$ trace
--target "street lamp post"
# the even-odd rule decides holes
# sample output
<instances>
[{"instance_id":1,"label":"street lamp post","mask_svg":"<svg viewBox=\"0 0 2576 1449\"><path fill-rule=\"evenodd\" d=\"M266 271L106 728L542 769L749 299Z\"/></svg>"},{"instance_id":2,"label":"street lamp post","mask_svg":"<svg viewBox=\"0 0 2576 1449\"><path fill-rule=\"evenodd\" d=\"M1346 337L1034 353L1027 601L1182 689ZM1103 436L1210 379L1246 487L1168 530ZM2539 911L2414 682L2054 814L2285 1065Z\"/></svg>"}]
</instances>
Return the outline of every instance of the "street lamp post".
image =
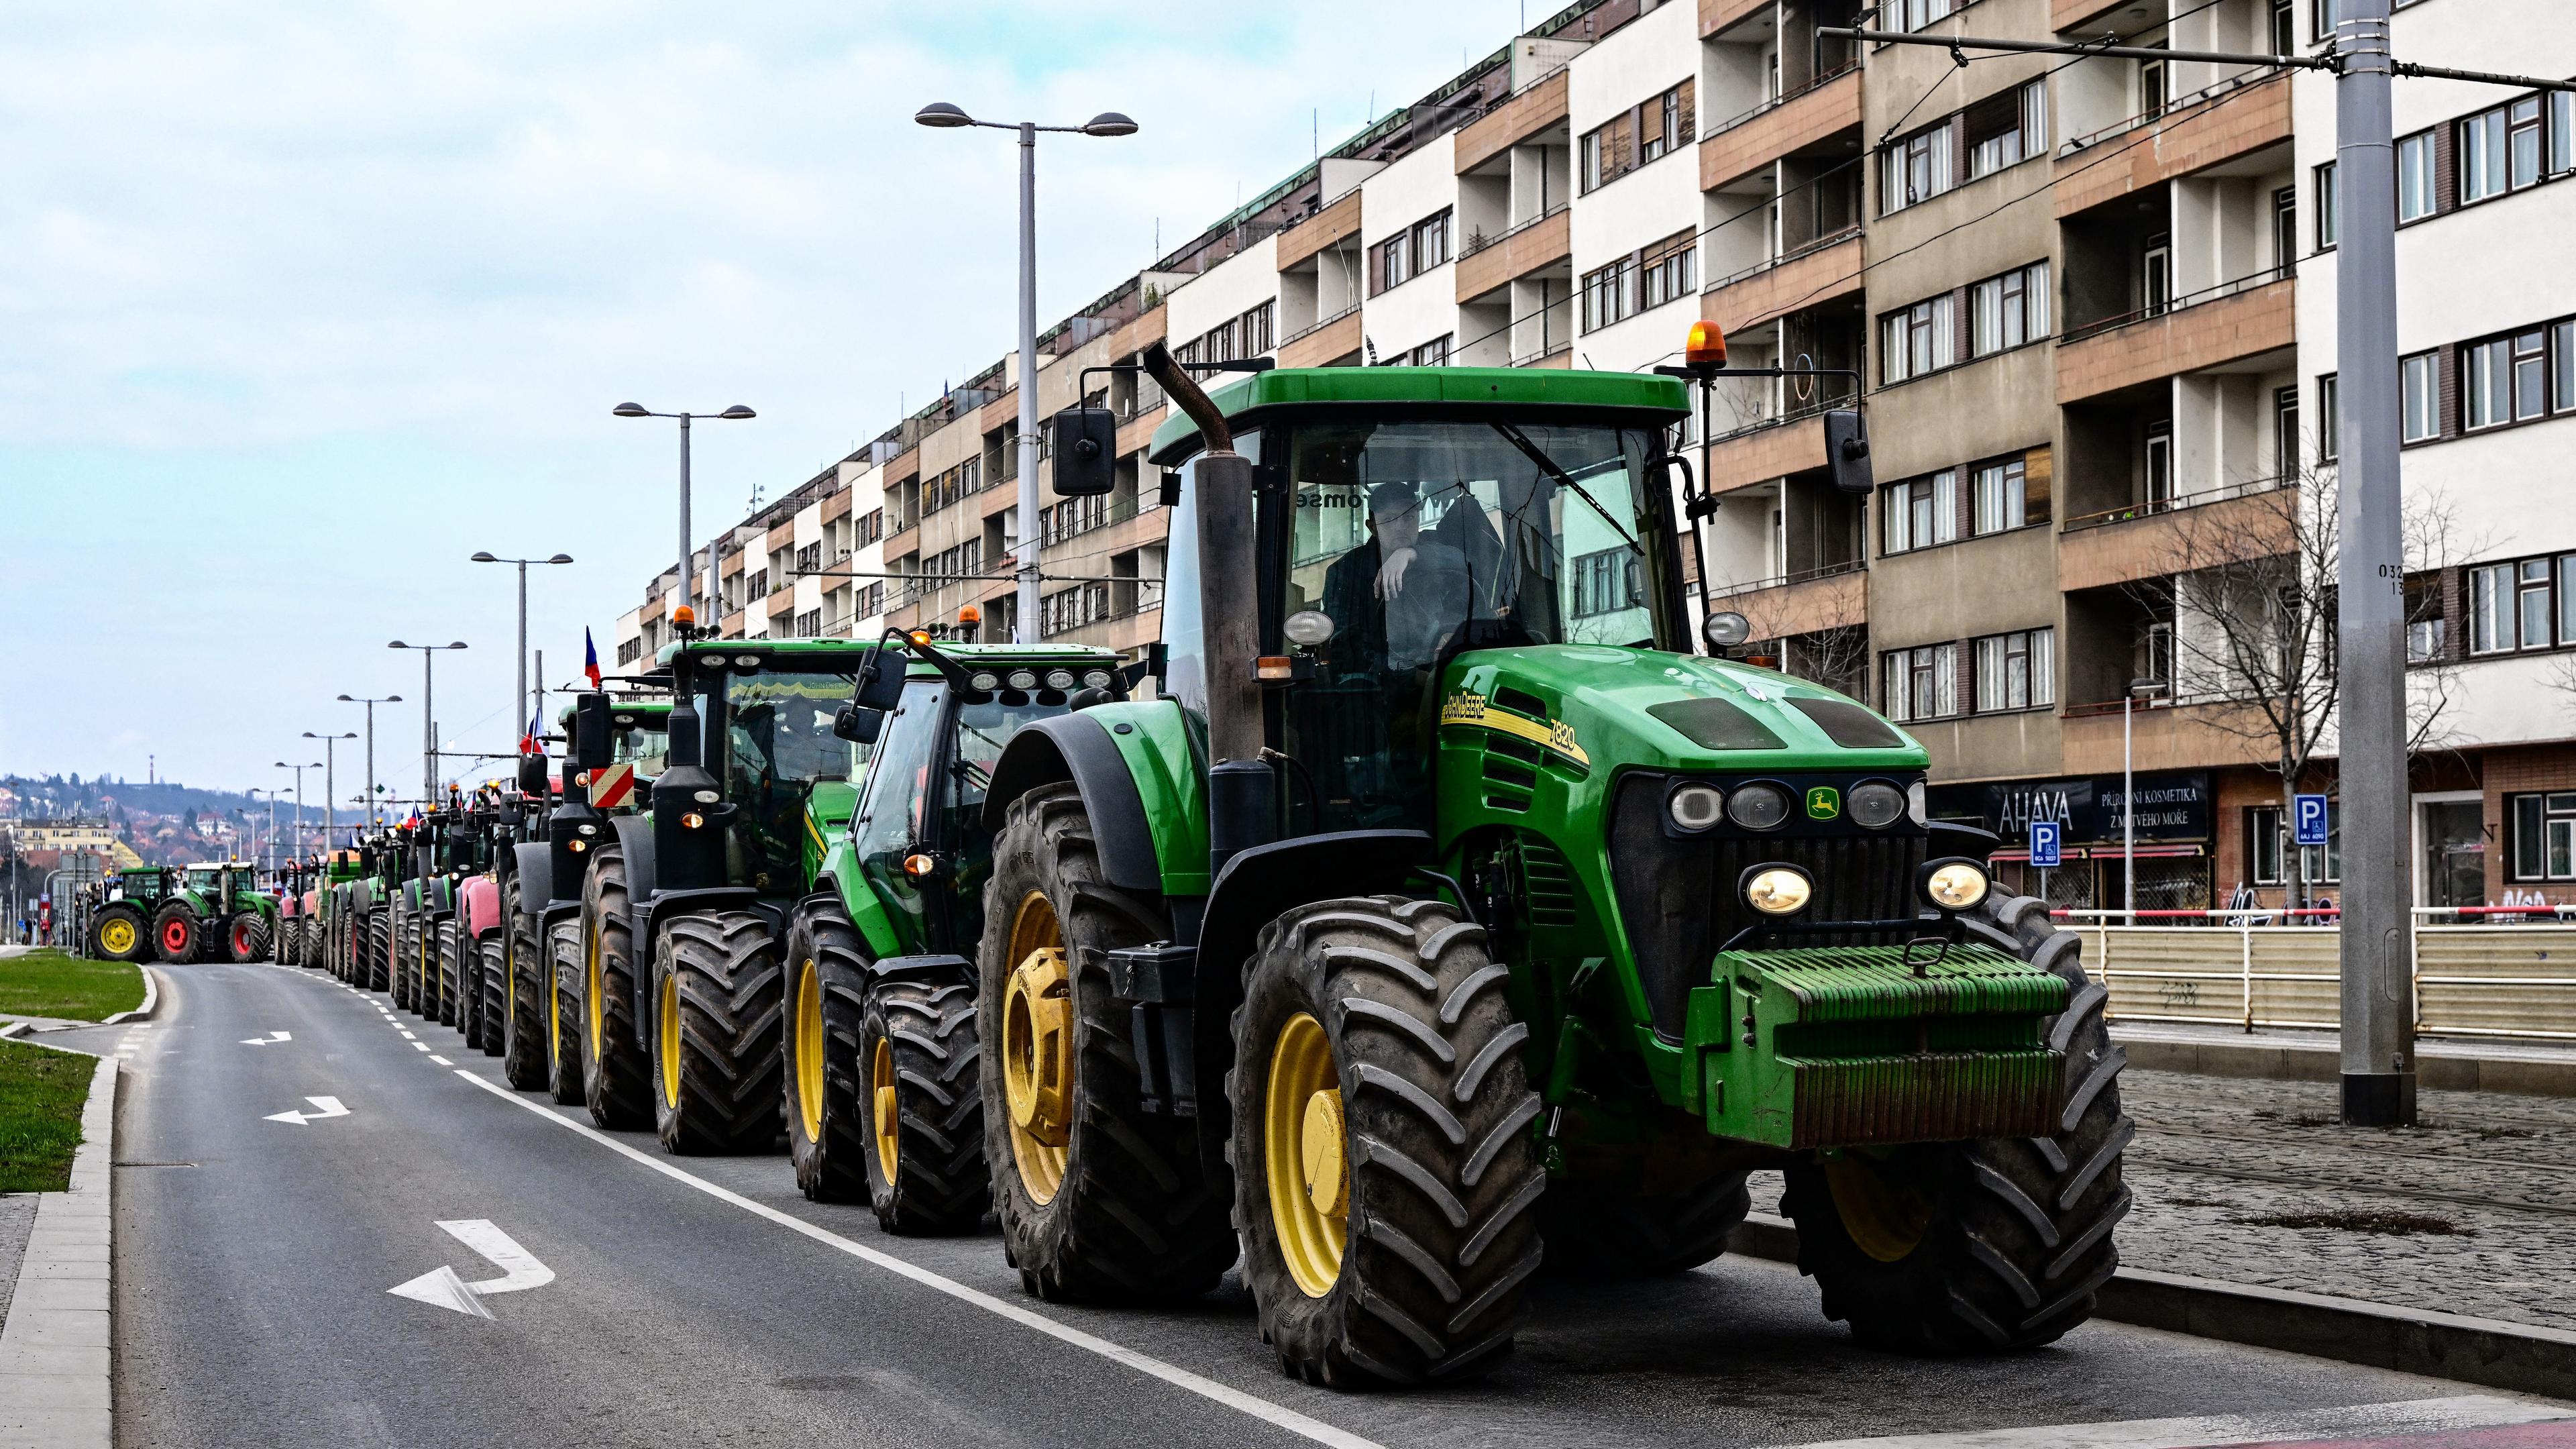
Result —
<instances>
[{"instance_id":1,"label":"street lamp post","mask_svg":"<svg viewBox=\"0 0 2576 1449\"><path fill-rule=\"evenodd\" d=\"M533 718L528 685L529 676L527 634L527 571L530 564L567 565L575 562L568 554L558 553L547 559L500 558L484 550L471 556L471 561L482 563L511 563L517 565L518 600L517 679L514 703L520 718Z\"/></svg>"},{"instance_id":2,"label":"street lamp post","mask_svg":"<svg viewBox=\"0 0 2576 1449\"><path fill-rule=\"evenodd\" d=\"M338 740L359 738L354 731L335 734L308 732L303 733L304 738L320 740L325 745L326 759L323 766L325 770L325 786L324 790L325 820L323 831L323 843L327 852L336 824L333 806L335 771L335 747Z\"/></svg>"},{"instance_id":3,"label":"street lamp post","mask_svg":"<svg viewBox=\"0 0 2576 1449\"><path fill-rule=\"evenodd\" d=\"M462 650L468 647L463 641L457 641L442 645L410 645L401 640L389 641L388 648L416 650L424 654L424 769L423 800L434 802L436 798L436 764L437 746L433 705L434 698L432 668L435 653L444 650Z\"/></svg>"},{"instance_id":4,"label":"street lamp post","mask_svg":"<svg viewBox=\"0 0 2576 1449\"><path fill-rule=\"evenodd\" d=\"M914 118L918 124L934 128L986 127L1017 132L1020 149L1019 180L1018 511L1014 641L1025 643L1034 640L1040 608L1038 466L1040 455L1036 377L1035 145L1039 132L1071 132L1100 137L1121 137L1137 132L1137 123L1119 112L1103 112L1079 127L1043 126L1027 122L1012 124L976 120L953 103L935 102L921 108Z\"/></svg>"},{"instance_id":5,"label":"street lamp post","mask_svg":"<svg viewBox=\"0 0 2576 1449\"><path fill-rule=\"evenodd\" d=\"M2163 681L2150 678L2133 679L2123 699L2123 748L2124 752L2122 809L2124 876L2124 925L2136 926L2133 733L2132 728L2133 705L2137 699L2161 697L2167 687Z\"/></svg>"},{"instance_id":6,"label":"street lamp post","mask_svg":"<svg viewBox=\"0 0 2576 1449\"><path fill-rule=\"evenodd\" d=\"M367 820L371 829L377 822L376 799L377 794L373 752L373 706L379 703L401 702L401 696L363 697L342 694L336 697L340 702L357 702L365 706L365 747Z\"/></svg>"},{"instance_id":7,"label":"street lamp post","mask_svg":"<svg viewBox=\"0 0 2576 1449\"><path fill-rule=\"evenodd\" d=\"M277 768L288 769L295 772L296 815L295 819L296 841L298 850L302 849L305 843L304 833L305 828L302 771L308 768L323 768L323 762L313 762L309 764L294 764L281 760L274 763ZM326 834L324 846L326 851L329 843Z\"/></svg>"},{"instance_id":8,"label":"street lamp post","mask_svg":"<svg viewBox=\"0 0 2576 1449\"><path fill-rule=\"evenodd\" d=\"M655 417L676 418L680 424L679 530L678 592L673 611L691 608L692 537L690 513L690 432L693 419L748 420L758 416L751 408L739 404L731 406L719 413L654 412L630 401L616 406L612 411L618 417ZM715 596L711 579L710 600Z\"/></svg>"}]
</instances>

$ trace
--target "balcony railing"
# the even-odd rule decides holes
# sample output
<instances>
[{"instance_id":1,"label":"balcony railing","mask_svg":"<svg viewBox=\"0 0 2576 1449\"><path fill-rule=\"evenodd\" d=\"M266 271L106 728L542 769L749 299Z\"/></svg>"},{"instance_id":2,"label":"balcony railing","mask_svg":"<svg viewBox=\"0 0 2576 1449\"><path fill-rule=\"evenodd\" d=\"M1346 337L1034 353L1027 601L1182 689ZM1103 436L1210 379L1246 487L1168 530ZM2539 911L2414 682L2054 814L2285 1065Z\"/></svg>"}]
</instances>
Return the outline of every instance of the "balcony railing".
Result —
<instances>
[{"instance_id":1,"label":"balcony railing","mask_svg":"<svg viewBox=\"0 0 2576 1449\"><path fill-rule=\"evenodd\" d=\"M1527 367L1571 352L1574 344L1568 339L1547 344L1541 350L1513 358L1510 365L1516 367Z\"/></svg>"},{"instance_id":2,"label":"balcony railing","mask_svg":"<svg viewBox=\"0 0 2576 1449\"><path fill-rule=\"evenodd\" d=\"M1855 559L1757 580L1720 586L1710 593L1712 599L1725 598L1831 578L1864 573L1867 560Z\"/></svg>"},{"instance_id":3,"label":"balcony railing","mask_svg":"<svg viewBox=\"0 0 2576 1449\"><path fill-rule=\"evenodd\" d=\"M2297 477L2275 476L2237 483L2223 484L2215 488L2127 505L2069 518L2061 525L2061 531L2070 532L2174 512L2219 502L2262 494L2287 486L2297 486Z\"/></svg>"},{"instance_id":4,"label":"balcony railing","mask_svg":"<svg viewBox=\"0 0 2576 1449\"><path fill-rule=\"evenodd\" d=\"M1862 224L1855 223L1840 230L1814 239L1734 273L1715 279L1702 288L1703 295L1712 293L1861 236L1863 232Z\"/></svg>"},{"instance_id":5,"label":"balcony railing","mask_svg":"<svg viewBox=\"0 0 2576 1449\"><path fill-rule=\"evenodd\" d=\"M2249 86L2277 78L2280 72L2260 69L2223 79L2085 134L2071 138L2057 149L2056 155L2061 158L2070 157L2090 147L2160 121L2177 113Z\"/></svg>"},{"instance_id":6,"label":"balcony railing","mask_svg":"<svg viewBox=\"0 0 2576 1449\"><path fill-rule=\"evenodd\" d=\"M1831 386L1842 389L1828 394L1825 385L1820 385L1817 397L1794 404L1775 414L1767 414L1724 432L1712 434L1707 441L1713 446L1753 435L1766 430L1819 415L1838 406L1848 405L1851 400L1848 383L1837 380Z\"/></svg>"},{"instance_id":7,"label":"balcony railing","mask_svg":"<svg viewBox=\"0 0 2576 1449\"><path fill-rule=\"evenodd\" d=\"M1859 69L1859 63L1855 60L1822 73L1805 83L1767 100L1744 112L1711 126L1702 126L1697 139L1707 140L1748 122L1827 86Z\"/></svg>"},{"instance_id":8,"label":"balcony railing","mask_svg":"<svg viewBox=\"0 0 2576 1449\"><path fill-rule=\"evenodd\" d=\"M2069 328L2058 339L2062 347L2124 327L2234 296L2295 276L2295 263L2285 263L2194 292L2113 316Z\"/></svg>"},{"instance_id":9,"label":"balcony railing","mask_svg":"<svg viewBox=\"0 0 2576 1449\"><path fill-rule=\"evenodd\" d=\"M1471 256L1512 237L1537 226L1569 209L1570 202L1560 200L1539 213L1490 236L1477 232L1468 237L1461 251L1461 256Z\"/></svg>"},{"instance_id":10,"label":"balcony railing","mask_svg":"<svg viewBox=\"0 0 2576 1449\"><path fill-rule=\"evenodd\" d=\"M1359 312L1362 304L1356 300L1342 310L1325 317L1310 325L1279 339L1274 350L1319 332Z\"/></svg>"}]
</instances>

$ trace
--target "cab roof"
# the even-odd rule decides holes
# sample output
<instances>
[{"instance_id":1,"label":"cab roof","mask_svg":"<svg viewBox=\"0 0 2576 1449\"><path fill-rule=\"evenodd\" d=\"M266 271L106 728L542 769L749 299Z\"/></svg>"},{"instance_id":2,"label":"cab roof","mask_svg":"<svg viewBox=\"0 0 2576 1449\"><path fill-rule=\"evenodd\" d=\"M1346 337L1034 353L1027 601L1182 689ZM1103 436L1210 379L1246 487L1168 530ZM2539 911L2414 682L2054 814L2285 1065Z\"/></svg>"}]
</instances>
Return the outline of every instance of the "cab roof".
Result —
<instances>
[{"instance_id":1,"label":"cab roof","mask_svg":"<svg viewBox=\"0 0 2576 1449\"><path fill-rule=\"evenodd\" d=\"M684 649L692 654L777 656L789 664L800 660L856 662L858 657L882 647L879 641L798 639L794 640L701 640L663 646L657 662L666 668ZM1115 651L1090 646L995 643L933 642L938 651L963 663L1083 660L1116 662ZM914 655L915 665L923 663Z\"/></svg>"},{"instance_id":2,"label":"cab roof","mask_svg":"<svg viewBox=\"0 0 2576 1449\"><path fill-rule=\"evenodd\" d=\"M1332 367L1272 370L1240 377L1210 391L1210 400L1230 421L1276 406L1492 405L1530 409L1644 409L1671 415L1659 422L1679 421L1689 414L1688 394L1680 379L1652 374L1531 368L1401 367ZM1200 437L1196 424L1176 409L1152 437L1148 456L1159 465L1177 461Z\"/></svg>"}]
</instances>

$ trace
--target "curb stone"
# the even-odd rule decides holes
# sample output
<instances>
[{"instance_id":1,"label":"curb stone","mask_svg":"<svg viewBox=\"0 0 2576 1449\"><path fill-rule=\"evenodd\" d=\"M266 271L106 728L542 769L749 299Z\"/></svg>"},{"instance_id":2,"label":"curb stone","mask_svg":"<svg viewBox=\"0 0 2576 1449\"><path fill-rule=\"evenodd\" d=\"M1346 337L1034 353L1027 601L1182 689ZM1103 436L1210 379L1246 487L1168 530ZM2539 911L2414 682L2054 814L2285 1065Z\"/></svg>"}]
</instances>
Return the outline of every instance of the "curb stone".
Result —
<instances>
[{"instance_id":1,"label":"curb stone","mask_svg":"<svg viewBox=\"0 0 2576 1449\"><path fill-rule=\"evenodd\" d=\"M151 1017L157 1008L158 989L157 973L151 966L140 966L145 988L143 998L138 1007L132 1010L113 1014L103 1019L98 1025L105 1026Z\"/></svg>"},{"instance_id":2,"label":"curb stone","mask_svg":"<svg viewBox=\"0 0 2576 1449\"><path fill-rule=\"evenodd\" d=\"M38 1194L38 1207L6 1318L0 1321L0 1448L113 1449L111 1346L112 1173L117 1059L103 1055L94 1070L67 1192Z\"/></svg>"},{"instance_id":3,"label":"curb stone","mask_svg":"<svg viewBox=\"0 0 2576 1449\"><path fill-rule=\"evenodd\" d=\"M2576 1332L2379 1303L2136 1269L2120 1269L2100 1291L2095 1318L2309 1356L2565 1399L2576 1398ZM1748 1256L1794 1264L1798 1258L1796 1226L1783 1217L1753 1212L1736 1231L1729 1248Z\"/></svg>"},{"instance_id":4,"label":"curb stone","mask_svg":"<svg viewBox=\"0 0 2576 1449\"><path fill-rule=\"evenodd\" d=\"M2233 1040L2127 1032L2114 1023L2111 1039L2127 1052L2131 1068L2213 1077L2335 1083L2341 1076L2340 1047L2332 1041L2287 1041L2276 1038ZM2576 1098L2576 1059L2449 1050L2446 1043L2418 1045L2416 1064L2419 1089Z\"/></svg>"}]
</instances>

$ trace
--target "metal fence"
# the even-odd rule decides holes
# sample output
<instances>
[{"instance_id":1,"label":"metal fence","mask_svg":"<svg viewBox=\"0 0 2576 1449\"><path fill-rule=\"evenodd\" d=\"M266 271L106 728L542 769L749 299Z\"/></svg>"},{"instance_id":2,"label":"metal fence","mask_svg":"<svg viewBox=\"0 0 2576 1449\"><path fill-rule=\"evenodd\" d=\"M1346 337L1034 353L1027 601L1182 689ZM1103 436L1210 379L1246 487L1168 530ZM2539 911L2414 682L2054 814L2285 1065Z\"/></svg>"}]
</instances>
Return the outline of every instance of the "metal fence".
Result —
<instances>
[{"instance_id":1,"label":"metal fence","mask_svg":"<svg viewBox=\"0 0 2576 1449\"><path fill-rule=\"evenodd\" d=\"M2083 938L2085 964L2111 993L2106 1016L2113 1021L2326 1029L2340 1026L2339 931L2328 912L2155 912L2155 916L2196 918L2192 925L2114 925L2120 911L2054 912ZM2414 915L2416 1031L2428 1035L2576 1042L2576 918L2511 908L2417 908ZM2512 924L2448 924L2444 921L2479 917L2512 919Z\"/></svg>"}]
</instances>

